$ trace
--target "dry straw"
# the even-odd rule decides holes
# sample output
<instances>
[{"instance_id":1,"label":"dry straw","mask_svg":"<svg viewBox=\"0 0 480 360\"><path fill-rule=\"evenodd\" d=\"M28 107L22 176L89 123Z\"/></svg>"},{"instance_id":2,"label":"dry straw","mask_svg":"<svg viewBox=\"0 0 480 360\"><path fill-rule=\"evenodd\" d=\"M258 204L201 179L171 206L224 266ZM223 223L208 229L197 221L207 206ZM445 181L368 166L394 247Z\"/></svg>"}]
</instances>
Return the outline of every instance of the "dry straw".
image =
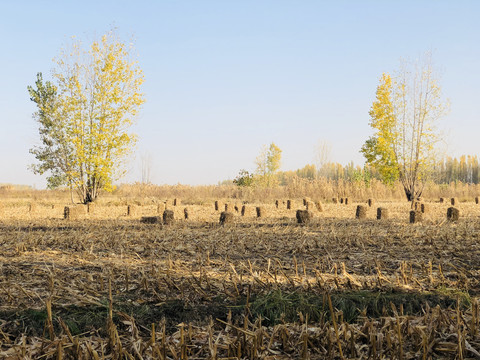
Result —
<instances>
[{"instance_id":1,"label":"dry straw","mask_svg":"<svg viewBox=\"0 0 480 360\"><path fill-rule=\"evenodd\" d=\"M220 218L219 221L222 226L233 223L234 218L234 214L230 212L225 211L220 214Z\"/></svg>"},{"instance_id":2,"label":"dry straw","mask_svg":"<svg viewBox=\"0 0 480 360\"><path fill-rule=\"evenodd\" d=\"M312 212L308 210L298 210L297 209L296 214L297 223L302 224L308 223L311 220L313 216Z\"/></svg>"},{"instance_id":3,"label":"dry straw","mask_svg":"<svg viewBox=\"0 0 480 360\"><path fill-rule=\"evenodd\" d=\"M69 220L73 218L71 210L71 207L66 206L65 208L64 206L64 219L65 219Z\"/></svg>"},{"instance_id":4,"label":"dry straw","mask_svg":"<svg viewBox=\"0 0 480 360\"><path fill-rule=\"evenodd\" d=\"M412 210L411 212L410 210L410 223L415 224L413 223L421 222L423 219L423 215L421 211Z\"/></svg>"},{"instance_id":5,"label":"dry straw","mask_svg":"<svg viewBox=\"0 0 480 360\"><path fill-rule=\"evenodd\" d=\"M127 216L133 217L137 216L137 206L135 205L128 205L127 208Z\"/></svg>"},{"instance_id":6,"label":"dry straw","mask_svg":"<svg viewBox=\"0 0 480 360\"><path fill-rule=\"evenodd\" d=\"M166 208L165 205L165 203L161 202L157 204L157 214L162 215Z\"/></svg>"},{"instance_id":7,"label":"dry straw","mask_svg":"<svg viewBox=\"0 0 480 360\"><path fill-rule=\"evenodd\" d=\"M95 212L96 204L92 202L89 202L87 205L87 213L90 214L94 214Z\"/></svg>"},{"instance_id":8,"label":"dry straw","mask_svg":"<svg viewBox=\"0 0 480 360\"><path fill-rule=\"evenodd\" d=\"M386 208L379 207L378 209L377 207L377 219L379 220L384 219L388 219L389 217L389 210Z\"/></svg>"},{"instance_id":9,"label":"dry straw","mask_svg":"<svg viewBox=\"0 0 480 360\"><path fill-rule=\"evenodd\" d=\"M459 220L460 214L459 209L458 209L454 207L449 207L447 210L447 219L450 221L457 221Z\"/></svg>"},{"instance_id":10,"label":"dry straw","mask_svg":"<svg viewBox=\"0 0 480 360\"><path fill-rule=\"evenodd\" d=\"M366 219L367 215L367 207L363 205L358 205L356 209L356 218L359 219Z\"/></svg>"},{"instance_id":11,"label":"dry straw","mask_svg":"<svg viewBox=\"0 0 480 360\"><path fill-rule=\"evenodd\" d=\"M425 203L421 203L420 206L420 211L425 214L429 211L429 206Z\"/></svg>"},{"instance_id":12,"label":"dry straw","mask_svg":"<svg viewBox=\"0 0 480 360\"><path fill-rule=\"evenodd\" d=\"M164 211L163 216L163 224L168 225L170 225L174 223L175 222L174 211L172 210L168 210L168 209Z\"/></svg>"},{"instance_id":13,"label":"dry straw","mask_svg":"<svg viewBox=\"0 0 480 360\"><path fill-rule=\"evenodd\" d=\"M64 219L69 220L74 220L79 219L86 215L87 213L87 207L83 205L77 205L75 206L65 206L64 209Z\"/></svg>"},{"instance_id":14,"label":"dry straw","mask_svg":"<svg viewBox=\"0 0 480 360\"><path fill-rule=\"evenodd\" d=\"M264 207L260 206L258 207L256 207L256 212L257 218L261 218L266 216L266 211Z\"/></svg>"},{"instance_id":15,"label":"dry straw","mask_svg":"<svg viewBox=\"0 0 480 360\"><path fill-rule=\"evenodd\" d=\"M311 201L306 201L305 206L306 206L306 210L310 210L311 211L315 210L315 203Z\"/></svg>"}]
</instances>

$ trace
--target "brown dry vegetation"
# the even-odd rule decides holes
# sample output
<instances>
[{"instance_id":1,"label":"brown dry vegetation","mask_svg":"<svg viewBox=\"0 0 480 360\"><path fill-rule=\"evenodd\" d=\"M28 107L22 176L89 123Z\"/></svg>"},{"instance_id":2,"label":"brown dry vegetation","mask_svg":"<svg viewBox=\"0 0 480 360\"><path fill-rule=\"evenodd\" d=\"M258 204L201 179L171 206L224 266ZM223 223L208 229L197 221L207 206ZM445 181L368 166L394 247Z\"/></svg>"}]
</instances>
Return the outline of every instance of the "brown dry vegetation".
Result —
<instances>
[{"instance_id":1,"label":"brown dry vegetation","mask_svg":"<svg viewBox=\"0 0 480 360\"><path fill-rule=\"evenodd\" d=\"M480 358L478 299L480 295L480 206L468 197L459 195L460 221L446 221L448 204L426 197L428 208L421 223L409 224L410 203L365 194L364 198L348 193L349 205L334 204L326 200L343 194L328 194L324 197L304 194L314 201L322 200L324 212L313 210L314 218L306 224L296 224L296 209L304 209L301 197L274 190L260 203L255 193L241 194L214 187L208 195L203 187L195 197L194 189L177 187L169 193L164 189L124 189L97 202L94 213L86 213L77 220L63 220L63 209L68 203L68 194L36 192L3 194L1 198L0 227L0 358L19 359L56 358L103 359L304 358L349 358L353 359ZM141 217L158 216L157 202L182 198L182 206L167 205L175 214L175 224L141 223ZM215 211L215 194L220 202L241 205L244 200L251 210L244 215L235 212L233 223L220 226L219 221L221 210ZM367 198L376 198L375 207L368 208L366 220L355 219L356 205L366 205ZM378 206L389 210L389 220L376 220ZM137 204L135 216L127 216L127 204ZM265 209L266 217L258 218L254 210L259 205ZM295 208L286 210L286 198L294 200ZM281 199L278 209L270 198ZM32 201L36 204L34 212L28 211ZM188 206L188 221L183 215Z\"/></svg>"}]
</instances>

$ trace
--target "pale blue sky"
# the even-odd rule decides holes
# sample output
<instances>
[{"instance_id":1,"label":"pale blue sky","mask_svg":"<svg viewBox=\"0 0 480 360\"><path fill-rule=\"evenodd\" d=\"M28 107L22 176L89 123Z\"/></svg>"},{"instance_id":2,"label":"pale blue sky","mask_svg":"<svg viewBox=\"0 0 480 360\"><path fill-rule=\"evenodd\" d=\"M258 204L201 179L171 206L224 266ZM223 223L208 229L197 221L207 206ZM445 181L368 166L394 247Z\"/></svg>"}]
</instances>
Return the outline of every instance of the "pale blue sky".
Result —
<instances>
[{"instance_id":1,"label":"pale blue sky","mask_svg":"<svg viewBox=\"0 0 480 360\"><path fill-rule=\"evenodd\" d=\"M134 35L140 63L147 79L143 89L147 100L135 127L140 139L136 156L124 181L140 181L140 159L142 154L150 154L152 181L158 184L214 184L221 180L234 177L240 169L254 170L254 160L262 145L274 141L283 151L283 170L295 169L313 161L315 145L319 139L330 141L332 148L331 161L364 164L359 149L370 133L368 114L381 73L398 69L400 57L414 58L432 49L434 61L442 73L442 88L451 103L451 112L441 124L452 154L480 154L480 97L480 1L304 1L300 0L134 1L26 1L2 0L0 4L1 55L0 60L0 183L21 183L43 187L46 181L26 170L33 158L27 151L38 139L36 125L31 116L35 109L28 96L27 86L33 84L37 72L42 72L47 79L60 48L74 35L90 41L115 26L125 41Z\"/></svg>"}]
</instances>

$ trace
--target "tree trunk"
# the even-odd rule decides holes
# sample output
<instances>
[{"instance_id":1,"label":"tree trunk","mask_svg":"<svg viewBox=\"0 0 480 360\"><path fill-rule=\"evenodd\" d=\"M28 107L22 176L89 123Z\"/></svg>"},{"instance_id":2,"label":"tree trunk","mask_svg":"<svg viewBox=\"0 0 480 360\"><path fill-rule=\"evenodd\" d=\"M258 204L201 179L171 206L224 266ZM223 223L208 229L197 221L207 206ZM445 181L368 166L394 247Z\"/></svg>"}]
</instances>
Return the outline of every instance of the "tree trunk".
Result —
<instances>
[{"instance_id":1,"label":"tree trunk","mask_svg":"<svg viewBox=\"0 0 480 360\"><path fill-rule=\"evenodd\" d=\"M412 190L404 186L404 190L408 201L413 201L414 199L414 193L413 195Z\"/></svg>"},{"instance_id":2,"label":"tree trunk","mask_svg":"<svg viewBox=\"0 0 480 360\"><path fill-rule=\"evenodd\" d=\"M87 190L86 198L85 199L84 204L89 204L87 203L93 202L92 196L90 190Z\"/></svg>"},{"instance_id":3,"label":"tree trunk","mask_svg":"<svg viewBox=\"0 0 480 360\"><path fill-rule=\"evenodd\" d=\"M71 182L69 184L70 193L71 203L74 204L73 190L73 186Z\"/></svg>"},{"instance_id":4,"label":"tree trunk","mask_svg":"<svg viewBox=\"0 0 480 360\"><path fill-rule=\"evenodd\" d=\"M92 202L97 198L98 194L99 181L94 177L96 176L92 176L92 177L88 179L86 189L84 201L83 200L84 204L87 204Z\"/></svg>"},{"instance_id":5,"label":"tree trunk","mask_svg":"<svg viewBox=\"0 0 480 360\"><path fill-rule=\"evenodd\" d=\"M421 195L423 191L423 187L422 185L420 190L415 190L415 186L412 186L408 187L404 185L404 189L406 197L409 202L412 202L412 207L413 209L413 204L416 200L417 198L421 197Z\"/></svg>"}]
</instances>

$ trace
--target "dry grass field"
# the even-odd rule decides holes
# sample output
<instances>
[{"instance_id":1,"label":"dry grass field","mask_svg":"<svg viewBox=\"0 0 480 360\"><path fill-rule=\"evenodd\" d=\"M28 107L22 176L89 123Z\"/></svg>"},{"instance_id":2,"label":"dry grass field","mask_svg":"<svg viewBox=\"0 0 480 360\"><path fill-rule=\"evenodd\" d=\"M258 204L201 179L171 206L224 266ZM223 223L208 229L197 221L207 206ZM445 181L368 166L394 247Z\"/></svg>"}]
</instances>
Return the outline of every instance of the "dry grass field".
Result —
<instances>
[{"instance_id":1,"label":"dry grass field","mask_svg":"<svg viewBox=\"0 0 480 360\"><path fill-rule=\"evenodd\" d=\"M297 224L296 209L306 209L301 198L294 198L292 208L288 211L285 198L279 199L278 209L273 200L244 203L241 199L223 198L218 200L221 206L228 204L234 214L233 223L219 224L221 210L215 210L213 197L175 203L170 196L166 208L174 211L175 223L162 225L158 205L168 198L102 198L88 214L84 209L74 220L63 219L67 197L29 197L4 193L0 202L0 358L11 359L327 359L455 359L480 358L478 298L480 294L480 204L464 199L456 206L460 211L459 221L447 221L446 216L450 201L426 200L422 222L409 224L410 203L377 199L367 210L367 219L355 219L357 205L367 205L366 200L352 200L346 205L323 199L323 211L313 210L313 218L306 224ZM389 219L376 220L377 207L389 209ZM160 216L156 223L141 222L142 217ZM256 207L262 206L262 217L257 218Z\"/></svg>"}]
</instances>

